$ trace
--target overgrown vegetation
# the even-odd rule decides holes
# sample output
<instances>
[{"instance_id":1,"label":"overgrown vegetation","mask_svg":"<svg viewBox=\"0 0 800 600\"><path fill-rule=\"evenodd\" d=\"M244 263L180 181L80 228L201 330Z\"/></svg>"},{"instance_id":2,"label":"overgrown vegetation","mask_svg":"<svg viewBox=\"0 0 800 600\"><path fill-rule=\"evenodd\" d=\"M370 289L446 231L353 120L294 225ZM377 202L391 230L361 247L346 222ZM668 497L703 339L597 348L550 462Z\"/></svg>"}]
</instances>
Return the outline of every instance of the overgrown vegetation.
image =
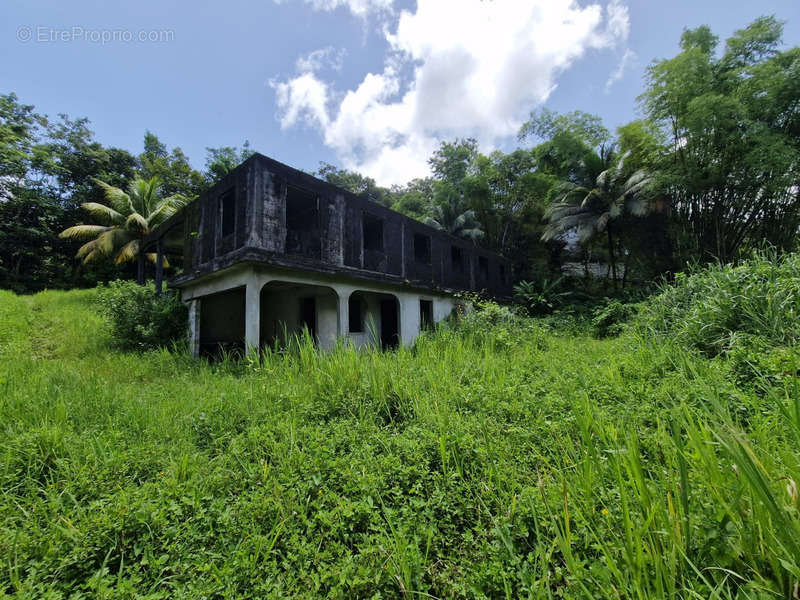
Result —
<instances>
[{"instance_id":1,"label":"overgrown vegetation","mask_svg":"<svg viewBox=\"0 0 800 600\"><path fill-rule=\"evenodd\" d=\"M343 345L325 354L302 342L291 353L269 352L259 361L210 365L162 350L141 354L108 350L112 335L94 311L97 292L47 292L25 298L0 292L0 593L18 598L327 597L758 598L793 597L800 583L800 391L793 334L800 324L789 299L800 272L798 259L757 256L741 266L712 268L683 278L642 307L643 315L619 337L600 339L553 330L548 319L523 318L491 303L421 337L414 347L387 353L357 352ZM757 310L773 310L768 328ZM748 344L729 343L746 335Z\"/></svg>"},{"instance_id":2,"label":"overgrown vegetation","mask_svg":"<svg viewBox=\"0 0 800 600\"><path fill-rule=\"evenodd\" d=\"M149 350L172 347L176 343L181 343L187 338L187 308L178 298L176 292L170 290L157 296L153 284L139 285L130 281L115 280L99 287L97 298L97 307L109 326L111 342L118 348L132 350Z\"/></svg>"},{"instance_id":3,"label":"overgrown vegetation","mask_svg":"<svg viewBox=\"0 0 800 600\"><path fill-rule=\"evenodd\" d=\"M794 345L800 338L798 323L800 316L800 254L779 255L774 251L754 252L750 259L735 265L713 265L688 274L680 273L676 275L674 283L664 287L662 292L648 304L643 324L657 334L665 334L682 346L696 349L711 356L728 352L744 340L757 337L768 347Z\"/></svg>"}]
</instances>

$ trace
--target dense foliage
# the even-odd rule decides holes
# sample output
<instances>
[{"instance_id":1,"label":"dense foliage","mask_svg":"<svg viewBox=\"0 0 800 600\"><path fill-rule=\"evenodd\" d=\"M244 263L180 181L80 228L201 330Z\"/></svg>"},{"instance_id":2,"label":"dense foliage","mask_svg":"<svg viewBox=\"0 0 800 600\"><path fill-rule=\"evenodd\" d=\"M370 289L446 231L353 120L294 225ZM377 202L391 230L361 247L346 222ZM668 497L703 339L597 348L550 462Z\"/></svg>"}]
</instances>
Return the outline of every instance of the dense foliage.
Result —
<instances>
[{"instance_id":1,"label":"dense foliage","mask_svg":"<svg viewBox=\"0 0 800 600\"><path fill-rule=\"evenodd\" d=\"M792 597L800 579L800 450L800 387L793 341L785 334L800 327L798 312L782 311L780 327L759 338L768 360L756 361L724 353L711 359L675 344L671 331L598 339L550 330L544 321L520 317L489 302L422 337L412 349L359 353L343 346L325 354L302 342L292 353L267 353L260 362L207 365L180 353L109 351L110 332L94 311L95 291L0 295L0 591L11 598L379 597L710 598ZM736 269L715 268L685 278L648 306L674 305L718 328L716 313L699 309L708 295L713 305L736 280L740 306L764 306L765 292L783 294L800 275L797 256L774 265L760 257ZM726 322L726 339L748 328L752 316Z\"/></svg>"},{"instance_id":2,"label":"dense foliage","mask_svg":"<svg viewBox=\"0 0 800 600\"><path fill-rule=\"evenodd\" d=\"M86 266L74 258L81 244L58 238L58 234L68 227L84 223L88 225L108 224L106 220L86 219L80 205L87 204L98 207L108 203L104 190L97 180L124 190L137 178L148 180L158 176L165 196L176 194L191 198L235 166L232 162L246 156L248 149L209 148L205 173L194 170L179 147L170 151L151 131L144 134L144 152L136 156L123 149L105 147L95 140L87 119L72 119L62 114L55 120L37 113L32 105L22 104L14 93L0 96L0 286L22 292L51 288L93 286L97 282L134 274L134 268L119 269L110 258Z\"/></svg>"},{"instance_id":3,"label":"dense foliage","mask_svg":"<svg viewBox=\"0 0 800 600\"><path fill-rule=\"evenodd\" d=\"M754 253L751 258L736 265L714 265L691 274L678 273L673 284L664 287L663 292L648 302L642 317L642 325L656 333L668 336L685 347L692 347L711 356L727 352L744 338L751 336L762 338L768 347L794 345L800 338L800 254L780 256L773 251Z\"/></svg>"},{"instance_id":4,"label":"dense foliage","mask_svg":"<svg viewBox=\"0 0 800 600\"><path fill-rule=\"evenodd\" d=\"M170 347L177 343L182 343L186 337L187 309L172 290L156 296L153 284L142 286L130 281L116 280L98 288L97 303L100 315L105 319L109 327L109 335L114 345L122 349L141 350L150 350L162 347Z\"/></svg>"}]
</instances>

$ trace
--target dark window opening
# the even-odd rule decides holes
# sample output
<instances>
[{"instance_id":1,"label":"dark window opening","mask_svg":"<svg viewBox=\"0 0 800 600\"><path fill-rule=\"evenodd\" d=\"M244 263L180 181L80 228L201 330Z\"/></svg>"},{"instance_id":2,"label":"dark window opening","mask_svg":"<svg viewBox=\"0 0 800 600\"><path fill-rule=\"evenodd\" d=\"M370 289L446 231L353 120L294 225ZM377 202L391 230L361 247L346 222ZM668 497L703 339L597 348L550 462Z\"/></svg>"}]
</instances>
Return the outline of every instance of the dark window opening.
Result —
<instances>
[{"instance_id":1,"label":"dark window opening","mask_svg":"<svg viewBox=\"0 0 800 600\"><path fill-rule=\"evenodd\" d=\"M433 315L433 302L430 300L420 300L420 321L421 329L426 330L432 329L434 324Z\"/></svg>"},{"instance_id":2,"label":"dark window opening","mask_svg":"<svg viewBox=\"0 0 800 600\"><path fill-rule=\"evenodd\" d=\"M398 348L399 343L399 331L398 304L395 298L381 300L380 304L381 322L380 339L382 349L388 349Z\"/></svg>"},{"instance_id":3,"label":"dark window opening","mask_svg":"<svg viewBox=\"0 0 800 600\"><path fill-rule=\"evenodd\" d=\"M384 251L383 228L383 220L377 217L364 213L362 220L363 246L364 250L377 251Z\"/></svg>"},{"instance_id":4,"label":"dark window opening","mask_svg":"<svg viewBox=\"0 0 800 600\"><path fill-rule=\"evenodd\" d=\"M500 279L501 283L505 285L507 283L505 266L501 264L500 266L499 264L499 271Z\"/></svg>"},{"instance_id":5,"label":"dark window opening","mask_svg":"<svg viewBox=\"0 0 800 600\"><path fill-rule=\"evenodd\" d=\"M464 273L464 258L463 249L459 247L453 246L451 248L451 261L453 270L460 273Z\"/></svg>"},{"instance_id":6,"label":"dark window opening","mask_svg":"<svg viewBox=\"0 0 800 600\"><path fill-rule=\"evenodd\" d=\"M321 247L319 199L314 193L292 186L287 186L286 213L286 252L316 258L321 258Z\"/></svg>"},{"instance_id":7,"label":"dark window opening","mask_svg":"<svg viewBox=\"0 0 800 600\"><path fill-rule=\"evenodd\" d=\"M221 233L222 237L226 237L234 233L235 229L235 191L232 189L220 195L219 200L221 215Z\"/></svg>"},{"instance_id":8,"label":"dark window opening","mask_svg":"<svg viewBox=\"0 0 800 600\"><path fill-rule=\"evenodd\" d=\"M364 330L364 301L359 295L351 295L348 302L349 322L349 333L362 333Z\"/></svg>"},{"instance_id":9,"label":"dark window opening","mask_svg":"<svg viewBox=\"0 0 800 600\"><path fill-rule=\"evenodd\" d=\"M478 265L479 273L482 279L483 280L487 280L489 271L488 262L488 258L481 255L478 259Z\"/></svg>"},{"instance_id":10,"label":"dark window opening","mask_svg":"<svg viewBox=\"0 0 800 600\"><path fill-rule=\"evenodd\" d=\"M413 242L414 244L414 255L416 263L431 264L431 238L428 236L420 234L414 234Z\"/></svg>"},{"instance_id":11,"label":"dark window opening","mask_svg":"<svg viewBox=\"0 0 800 600\"><path fill-rule=\"evenodd\" d=\"M313 340L316 335L316 301L314 297L302 298L300 304L300 322L302 327L308 330L309 334Z\"/></svg>"}]
</instances>

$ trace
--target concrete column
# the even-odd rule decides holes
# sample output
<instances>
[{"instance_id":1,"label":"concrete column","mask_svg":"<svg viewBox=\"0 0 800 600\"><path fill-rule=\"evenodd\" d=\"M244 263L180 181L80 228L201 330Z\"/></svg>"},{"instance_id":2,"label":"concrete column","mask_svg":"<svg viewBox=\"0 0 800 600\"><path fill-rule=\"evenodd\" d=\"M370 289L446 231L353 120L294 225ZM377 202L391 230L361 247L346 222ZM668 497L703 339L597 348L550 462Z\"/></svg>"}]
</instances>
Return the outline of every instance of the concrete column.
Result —
<instances>
[{"instance_id":1,"label":"concrete column","mask_svg":"<svg viewBox=\"0 0 800 600\"><path fill-rule=\"evenodd\" d=\"M260 298L261 286L259 281L252 281L247 283L246 287L245 302L245 343L247 354L260 352Z\"/></svg>"},{"instance_id":2,"label":"concrete column","mask_svg":"<svg viewBox=\"0 0 800 600\"><path fill-rule=\"evenodd\" d=\"M200 331L201 301L198 299L193 299L187 302L188 309L189 341L190 351L195 358L199 357L200 353Z\"/></svg>"},{"instance_id":3,"label":"concrete column","mask_svg":"<svg viewBox=\"0 0 800 600\"><path fill-rule=\"evenodd\" d=\"M345 337L349 332L349 300L350 290L344 289L337 289L338 303L338 322L337 335L340 337Z\"/></svg>"},{"instance_id":4,"label":"concrete column","mask_svg":"<svg viewBox=\"0 0 800 600\"><path fill-rule=\"evenodd\" d=\"M419 334L420 330L420 319L419 296L415 294L408 293L398 294L400 313L400 331L401 343L406 347L411 346Z\"/></svg>"}]
</instances>

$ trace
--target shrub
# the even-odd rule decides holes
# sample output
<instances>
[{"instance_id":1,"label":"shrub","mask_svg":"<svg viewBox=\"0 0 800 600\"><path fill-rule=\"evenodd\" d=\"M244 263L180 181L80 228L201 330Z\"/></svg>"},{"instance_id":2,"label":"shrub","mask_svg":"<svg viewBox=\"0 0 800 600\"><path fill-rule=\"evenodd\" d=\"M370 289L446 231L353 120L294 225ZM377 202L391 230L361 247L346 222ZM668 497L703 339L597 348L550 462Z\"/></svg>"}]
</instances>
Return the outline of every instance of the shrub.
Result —
<instances>
[{"instance_id":1,"label":"shrub","mask_svg":"<svg viewBox=\"0 0 800 600\"><path fill-rule=\"evenodd\" d=\"M680 343L691 346L710 356L729 352L744 333L760 337L770 346L789 346L797 342L800 335L800 254L789 254L779 257L773 250L753 253L751 258L737 265L712 265L687 274L678 273L673 284L663 286L661 292L644 305L640 326L652 333L668 335Z\"/></svg>"},{"instance_id":2,"label":"shrub","mask_svg":"<svg viewBox=\"0 0 800 600\"><path fill-rule=\"evenodd\" d=\"M185 337L187 322L187 310L174 292L167 291L156 297L154 286L150 284L142 286L130 281L115 280L105 285L98 286L98 303L100 311L111 327L111 336L114 344L120 348L144 351L166 346Z\"/></svg>"},{"instance_id":3,"label":"shrub","mask_svg":"<svg viewBox=\"0 0 800 600\"><path fill-rule=\"evenodd\" d=\"M562 277L552 280L545 278L535 281L521 281L513 288L516 301L527 309L530 315L541 315L548 314L563 304L566 298L571 295L571 291L561 291Z\"/></svg>"},{"instance_id":4,"label":"shrub","mask_svg":"<svg viewBox=\"0 0 800 600\"><path fill-rule=\"evenodd\" d=\"M594 337L598 338L613 337L619 335L623 330L625 325L636 313L636 306L632 304L627 304L615 299L610 301L606 304L597 308L593 311L592 326L592 332Z\"/></svg>"},{"instance_id":5,"label":"shrub","mask_svg":"<svg viewBox=\"0 0 800 600\"><path fill-rule=\"evenodd\" d=\"M456 327L461 333L471 337L478 343L487 345L496 350L503 350L513 347L532 336L539 338L542 334L542 328L531 319L518 315L509 307L490 300L482 299L473 295L464 295L471 307L457 318Z\"/></svg>"}]
</instances>

